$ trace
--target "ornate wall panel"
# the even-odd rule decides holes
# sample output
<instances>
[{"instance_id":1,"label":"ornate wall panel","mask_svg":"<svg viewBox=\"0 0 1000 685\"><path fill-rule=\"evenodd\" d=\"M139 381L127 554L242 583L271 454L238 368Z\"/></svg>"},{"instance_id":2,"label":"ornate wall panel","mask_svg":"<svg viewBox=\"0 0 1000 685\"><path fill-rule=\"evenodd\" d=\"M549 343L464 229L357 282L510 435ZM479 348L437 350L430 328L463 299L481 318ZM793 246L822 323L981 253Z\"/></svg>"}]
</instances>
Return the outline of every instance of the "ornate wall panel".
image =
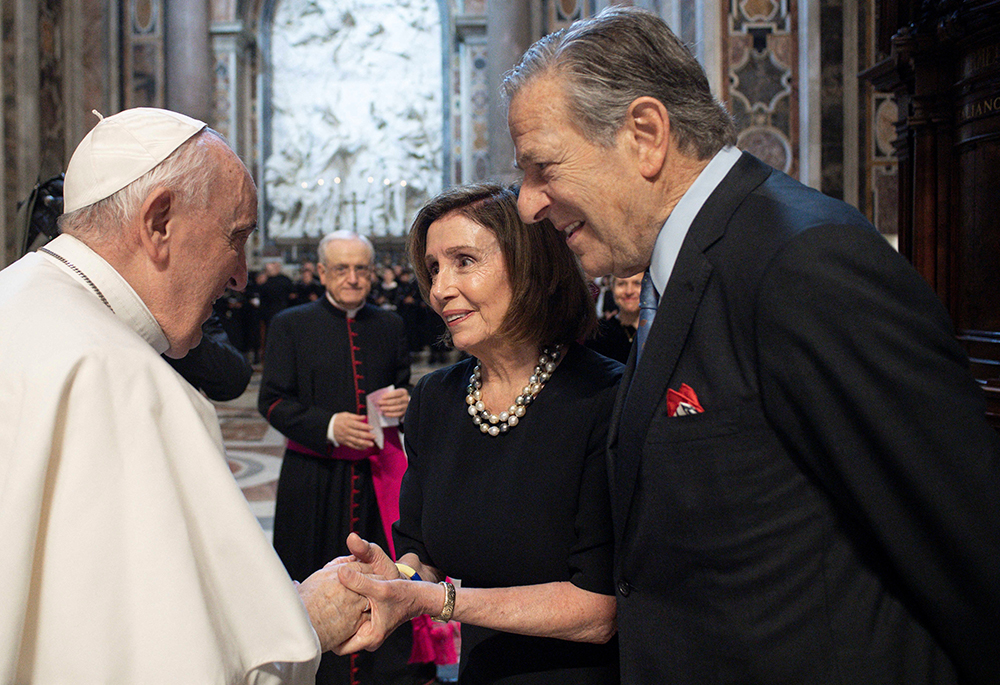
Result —
<instances>
[{"instance_id":1,"label":"ornate wall panel","mask_svg":"<svg viewBox=\"0 0 1000 685\"><path fill-rule=\"evenodd\" d=\"M124 54L123 95L123 108L146 106L151 107L163 107L165 86L164 37L163 9L160 0L127 0L125 12L123 50Z\"/></svg>"},{"instance_id":2,"label":"ornate wall panel","mask_svg":"<svg viewBox=\"0 0 1000 685\"><path fill-rule=\"evenodd\" d=\"M822 0L820 4L820 63L821 85L820 89L821 143L821 191L826 194L844 200L845 142L845 123L844 119L845 99L851 89L850 76L844 72L845 47L843 38L845 26L855 21L854 17L844 17L844 4L842 0Z\"/></svg>"},{"instance_id":3,"label":"ornate wall panel","mask_svg":"<svg viewBox=\"0 0 1000 685\"><path fill-rule=\"evenodd\" d=\"M728 92L724 95L738 126L738 147L754 154L774 167L793 176L798 175L798 111L797 66L798 60L797 37L792 0L729 0L724 39L727 49Z\"/></svg>"},{"instance_id":4,"label":"ornate wall panel","mask_svg":"<svg viewBox=\"0 0 1000 685\"><path fill-rule=\"evenodd\" d=\"M550 33L567 27L575 21L592 16L599 10L597 0L542 0L542 35ZM620 2L614 4L633 4L630 2Z\"/></svg>"},{"instance_id":5,"label":"ornate wall panel","mask_svg":"<svg viewBox=\"0 0 1000 685\"><path fill-rule=\"evenodd\" d=\"M488 104L489 100L487 70L488 49L485 32L485 22L479 23L465 22L465 28L459 32L455 65L452 82L453 123L452 148L453 169L450 182L457 184L482 181L489 179L489 129Z\"/></svg>"},{"instance_id":6,"label":"ornate wall panel","mask_svg":"<svg viewBox=\"0 0 1000 685\"><path fill-rule=\"evenodd\" d=\"M899 181L896 142L896 128L901 116L894 93L877 89L868 79L862 78L862 153L860 163L859 207L880 231L895 244L899 230ZM879 14L874 0L867 0L860 5L863 10L861 44L858 49L862 57L861 66L866 71L888 56L878 52L877 43Z\"/></svg>"},{"instance_id":7,"label":"ornate wall panel","mask_svg":"<svg viewBox=\"0 0 1000 685\"><path fill-rule=\"evenodd\" d=\"M246 42L240 22L230 21L213 23L211 30L212 47L214 63L213 70L214 84L213 89L212 126L226 137L232 147L249 165L253 157L244 139L243 114L245 67L244 53Z\"/></svg>"}]
</instances>

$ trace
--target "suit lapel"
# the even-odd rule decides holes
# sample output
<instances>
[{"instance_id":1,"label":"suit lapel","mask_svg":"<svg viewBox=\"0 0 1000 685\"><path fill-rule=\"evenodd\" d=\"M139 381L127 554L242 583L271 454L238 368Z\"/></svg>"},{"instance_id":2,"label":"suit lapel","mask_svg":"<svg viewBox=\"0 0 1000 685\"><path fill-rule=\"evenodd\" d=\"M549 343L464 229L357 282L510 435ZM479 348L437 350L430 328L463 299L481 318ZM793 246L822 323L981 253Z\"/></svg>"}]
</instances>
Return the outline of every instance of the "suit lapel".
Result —
<instances>
[{"instance_id":1,"label":"suit lapel","mask_svg":"<svg viewBox=\"0 0 1000 685\"><path fill-rule=\"evenodd\" d=\"M711 265L692 241L686 240L682 248L667 286L662 296L641 358L635 366L631 382L626 386L623 379L623 391L618 398L622 405L615 449L615 520L618 534L623 532L627 511L631 502L643 445L651 419L665 394L669 380L675 367L711 273Z\"/></svg>"},{"instance_id":2,"label":"suit lapel","mask_svg":"<svg viewBox=\"0 0 1000 685\"><path fill-rule=\"evenodd\" d=\"M692 223L663 293L640 361L636 365L634 348L616 402L609 439L609 472L612 478L615 539L622 540L650 422L662 402L708 284L713 267L704 252L723 236L732 214L749 193L766 179L772 170L753 156L745 153L710 196Z\"/></svg>"},{"instance_id":3,"label":"suit lapel","mask_svg":"<svg viewBox=\"0 0 1000 685\"><path fill-rule=\"evenodd\" d=\"M633 343L620 383L610 421L607 444L608 468L609 482L613 487L616 482L615 470L616 466L615 452L618 439L622 411L626 395L626 389L630 387L635 370L637 351L637 345Z\"/></svg>"}]
</instances>

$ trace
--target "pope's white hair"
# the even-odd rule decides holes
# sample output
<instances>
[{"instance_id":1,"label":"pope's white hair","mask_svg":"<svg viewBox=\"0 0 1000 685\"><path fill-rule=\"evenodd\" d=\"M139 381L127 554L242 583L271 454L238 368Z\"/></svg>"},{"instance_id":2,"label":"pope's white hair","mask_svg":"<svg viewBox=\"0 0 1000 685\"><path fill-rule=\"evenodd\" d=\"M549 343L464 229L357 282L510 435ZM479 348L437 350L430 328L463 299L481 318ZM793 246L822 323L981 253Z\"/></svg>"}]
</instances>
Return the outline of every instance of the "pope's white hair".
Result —
<instances>
[{"instance_id":1,"label":"pope's white hair","mask_svg":"<svg viewBox=\"0 0 1000 685\"><path fill-rule=\"evenodd\" d=\"M144 201L155 188L165 187L170 189L183 201L193 200L198 207L206 207L210 199L211 182L218 165L207 162L209 140L214 138L226 143L224 136L207 126L184 142L163 161L151 170L111 196L61 216L58 221L61 231L93 242L114 239L119 235L118 229L132 221L138 213Z\"/></svg>"}]
</instances>

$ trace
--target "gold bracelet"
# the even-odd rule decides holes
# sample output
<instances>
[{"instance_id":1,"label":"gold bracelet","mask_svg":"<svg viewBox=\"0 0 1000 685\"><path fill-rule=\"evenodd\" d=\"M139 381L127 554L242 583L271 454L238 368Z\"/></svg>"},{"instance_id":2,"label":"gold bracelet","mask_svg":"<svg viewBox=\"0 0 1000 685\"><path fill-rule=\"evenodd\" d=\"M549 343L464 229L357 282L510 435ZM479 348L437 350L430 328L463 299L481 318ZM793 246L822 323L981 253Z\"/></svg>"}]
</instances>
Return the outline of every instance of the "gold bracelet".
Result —
<instances>
[{"instance_id":1,"label":"gold bracelet","mask_svg":"<svg viewBox=\"0 0 1000 685\"><path fill-rule=\"evenodd\" d=\"M456 596L456 588L450 581L441 581L439 584L445 587L445 599L443 608L441 614L432 618L435 622L446 623L451 620L454 611Z\"/></svg>"}]
</instances>

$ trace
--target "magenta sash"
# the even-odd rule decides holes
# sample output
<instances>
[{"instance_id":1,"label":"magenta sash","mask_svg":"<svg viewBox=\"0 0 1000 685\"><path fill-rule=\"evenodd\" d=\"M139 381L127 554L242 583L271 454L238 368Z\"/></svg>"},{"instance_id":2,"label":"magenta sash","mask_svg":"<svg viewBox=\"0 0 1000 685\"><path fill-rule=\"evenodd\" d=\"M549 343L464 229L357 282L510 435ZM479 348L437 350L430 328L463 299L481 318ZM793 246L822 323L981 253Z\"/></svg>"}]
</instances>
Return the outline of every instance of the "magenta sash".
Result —
<instances>
[{"instance_id":1,"label":"magenta sash","mask_svg":"<svg viewBox=\"0 0 1000 685\"><path fill-rule=\"evenodd\" d=\"M374 488L381 519L389 549L388 554L395 560L394 544L392 537L391 526L399 517L399 496L402 476L406 469L407 464L396 427L387 427L383 429L384 439L384 446L381 451L376 447L361 451L340 445L335 448L331 445L327 454L321 454L290 439L286 442L288 449L309 456L354 461L365 459L370 460Z\"/></svg>"}]
</instances>

